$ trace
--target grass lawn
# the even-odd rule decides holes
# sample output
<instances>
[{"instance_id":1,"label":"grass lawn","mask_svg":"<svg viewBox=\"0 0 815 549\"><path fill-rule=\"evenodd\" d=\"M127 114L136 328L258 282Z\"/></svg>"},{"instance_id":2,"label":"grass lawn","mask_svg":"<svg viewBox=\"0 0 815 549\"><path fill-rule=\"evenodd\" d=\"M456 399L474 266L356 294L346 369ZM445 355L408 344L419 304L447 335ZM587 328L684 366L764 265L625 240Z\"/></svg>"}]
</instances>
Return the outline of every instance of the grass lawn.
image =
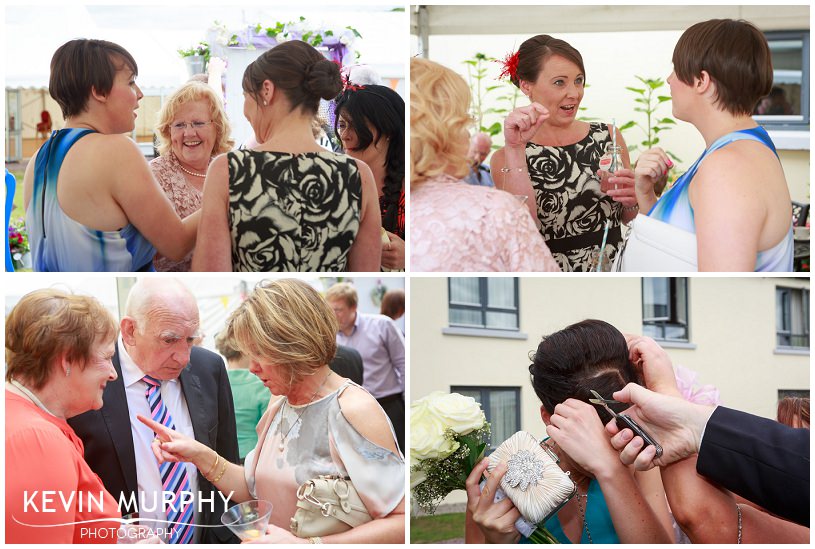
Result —
<instances>
[{"instance_id":1,"label":"grass lawn","mask_svg":"<svg viewBox=\"0 0 815 549\"><path fill-rule=\"evenodd\" d=\"M451 513L432 516L427 516L411 518L410 529L410 543L433 543L458 538L464 538L465 522L465 513Z\"/></svg>"}]
</instances>

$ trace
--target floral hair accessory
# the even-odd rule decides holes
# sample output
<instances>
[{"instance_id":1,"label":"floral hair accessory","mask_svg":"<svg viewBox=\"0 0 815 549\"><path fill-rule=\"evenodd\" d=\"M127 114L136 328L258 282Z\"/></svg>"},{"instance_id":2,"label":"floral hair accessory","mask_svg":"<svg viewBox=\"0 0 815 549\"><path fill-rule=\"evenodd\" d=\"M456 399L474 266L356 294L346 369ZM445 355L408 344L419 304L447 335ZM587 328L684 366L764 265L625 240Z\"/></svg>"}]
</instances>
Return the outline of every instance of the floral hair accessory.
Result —
<instances>
[{"instance_id":1,"label":"floral hair accessory","mask_svg":"<svg viewBox=\"0 0 815 549\"><path fill-rule=\"evenodd\" d=\"M353 84L350 80L350 75L347 74L343 76L343 91L357 91L366 89L364 85L359 85Z\"/></svg>"},{"instance_id":2,"label":"floral hair accessory","mask_svg":"<svg viewBox=\"0 0 815 549\"><path fill-rule=\"evenodd\" d=\"M497 61L502 64L502 70L498 78L503 79L507 77L514 80L517 76L517 71L519 56L519 51L506 54L503 60Z\"/></svg>"}]
</instances>

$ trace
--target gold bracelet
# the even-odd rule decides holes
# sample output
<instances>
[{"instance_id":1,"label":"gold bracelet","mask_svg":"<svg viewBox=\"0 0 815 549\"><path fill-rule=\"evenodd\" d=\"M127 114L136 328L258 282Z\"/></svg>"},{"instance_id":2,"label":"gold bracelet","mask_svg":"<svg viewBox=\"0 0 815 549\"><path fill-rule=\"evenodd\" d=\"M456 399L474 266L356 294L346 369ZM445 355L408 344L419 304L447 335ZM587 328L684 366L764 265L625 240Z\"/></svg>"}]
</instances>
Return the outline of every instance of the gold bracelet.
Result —
<instances>
[{"instance_id":1,"label":"gold bracelet","mask_svg":"<svg viewBox=\"0 0 815 549\"><path fill-rule=\"evenodd\" d=\"M223 476L225 472L227 467L228 461L224 459L223 461L223 465L219 474L216 478L210 481L210 482L214 484L218 482Z\"/></svg>"},{"instance_id":2,"label":"gold bracelet","mask_svg":"<svg viewBox=\"0 0 815 549\"><path fill-rule=\"evenodd\" d=\"M205 475L204 473L204 479L205 477L208 481L213 472L217 470L218 463L220 458L219 454L216 451L216 459L213 465L210 469Z\"/></svg>"},{"instance_id":3,"label":"gold bracelet","mask_svg":"<svg viewBox=\"0 0 815 549\"><path fill-rule=\"evenodd\" d=\"M323 544L321 537L315 537L309 537L308 539L308 543L313 544Z\"/></svg>"}]
</instances>

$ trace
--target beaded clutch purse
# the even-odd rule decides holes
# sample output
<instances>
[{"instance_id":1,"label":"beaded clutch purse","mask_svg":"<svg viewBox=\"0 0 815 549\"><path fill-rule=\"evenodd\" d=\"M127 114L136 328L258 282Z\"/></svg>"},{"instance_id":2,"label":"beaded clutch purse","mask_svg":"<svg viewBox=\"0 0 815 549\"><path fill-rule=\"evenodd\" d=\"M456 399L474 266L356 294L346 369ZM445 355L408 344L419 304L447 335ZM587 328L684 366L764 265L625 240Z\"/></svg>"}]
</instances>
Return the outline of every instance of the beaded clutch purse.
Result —
<instances>
[{"instance_id":1,"label":"beaded clutch purse","mask_svg":"<svg viewBox=\"0 0 815 549\"><path fill-rule=\"evenodd\" d=\"M487 470L491 473L500 462L507 463L508 470L501 482L501 488L514 504L524 518L531 523L538 524L546 520L559 510L576 492L576 486L568 474L563 472L558 465L555 458L530 434L521 430L502 443L491 455Z\"/></svg>"}]
</instances>

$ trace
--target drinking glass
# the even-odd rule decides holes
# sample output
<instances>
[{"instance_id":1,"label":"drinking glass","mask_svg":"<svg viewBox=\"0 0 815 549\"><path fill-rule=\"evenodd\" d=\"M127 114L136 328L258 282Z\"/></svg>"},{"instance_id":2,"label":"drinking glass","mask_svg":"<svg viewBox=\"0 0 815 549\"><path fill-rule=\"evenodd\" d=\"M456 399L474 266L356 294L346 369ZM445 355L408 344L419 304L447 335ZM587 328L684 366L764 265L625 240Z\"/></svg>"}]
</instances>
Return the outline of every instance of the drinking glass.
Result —
<instances>
[{"instance_id":1,"label":"drinking glass","mask_svg":"<svg viewBox=\"0 0 815 549\"><path fill-rule=\"evenodd\" d=\"M272 513L273 507L271 502L264 500L252 500L232 506L221 515L221 522L243 541L249 541L260 537L265 534Z\"/></svg>"}]
</instances>

